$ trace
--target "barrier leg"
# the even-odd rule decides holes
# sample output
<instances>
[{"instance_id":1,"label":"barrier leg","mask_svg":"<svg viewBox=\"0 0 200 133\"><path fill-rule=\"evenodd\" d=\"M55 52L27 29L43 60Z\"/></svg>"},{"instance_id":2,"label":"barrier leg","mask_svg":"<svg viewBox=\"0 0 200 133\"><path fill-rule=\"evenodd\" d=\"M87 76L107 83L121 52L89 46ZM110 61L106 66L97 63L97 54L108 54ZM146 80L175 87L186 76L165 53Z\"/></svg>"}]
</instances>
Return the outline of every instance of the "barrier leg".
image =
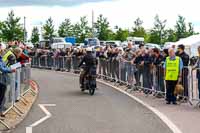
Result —
<instances>
[{"instance_id":1,"label":"barrier leg","mask_svg":"<svg viewBox=\"0 0 200 133\"><path fill-rule=\"evenodd\" d=\"M9 131L10 127L6 122L5 122L1 120L0 119L0 123L4 125Z\"/></svg>"}]
</instances>

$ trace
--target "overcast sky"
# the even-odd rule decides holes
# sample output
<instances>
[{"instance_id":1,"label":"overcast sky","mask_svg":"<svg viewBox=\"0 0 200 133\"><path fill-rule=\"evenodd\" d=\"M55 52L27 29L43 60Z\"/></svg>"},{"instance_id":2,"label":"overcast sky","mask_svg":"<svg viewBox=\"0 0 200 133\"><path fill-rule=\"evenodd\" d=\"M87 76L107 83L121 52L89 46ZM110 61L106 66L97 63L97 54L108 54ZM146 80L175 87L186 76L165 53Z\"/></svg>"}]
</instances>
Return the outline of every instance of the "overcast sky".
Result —
<instances>
[{"instance_id":1,"label":"overcast sky","mask_svg":"<svg viewBox=\"0 0 200 133\"><path fill-rule=\"evenodd\" d=\"M198 0L0 0L0 20L5 20L9 11L14 9L15 14L20 17L26 16L27 20L27 28L30 32L33 26L38 26L42 23L44 23L47 18L51 16L54 20L55 27L58 27L61 22L66 18L70 18L73 22L77 22L81 16L87 16L91 25L91 13L94 9L95 17L95 21L99 14L103 14L109 20L111 28L117 25L124 28L132 28L134 20L139 16L144 22L143 26L148 29L152 27L154 21L154 17L157 13L161 19L167 19L167 27L174 27L178 15L183 15L186 19L187 22L192 22L194 25L196 31L200 31L200 20L199 15L200 9Z\"/></svg>"}]
</instances>

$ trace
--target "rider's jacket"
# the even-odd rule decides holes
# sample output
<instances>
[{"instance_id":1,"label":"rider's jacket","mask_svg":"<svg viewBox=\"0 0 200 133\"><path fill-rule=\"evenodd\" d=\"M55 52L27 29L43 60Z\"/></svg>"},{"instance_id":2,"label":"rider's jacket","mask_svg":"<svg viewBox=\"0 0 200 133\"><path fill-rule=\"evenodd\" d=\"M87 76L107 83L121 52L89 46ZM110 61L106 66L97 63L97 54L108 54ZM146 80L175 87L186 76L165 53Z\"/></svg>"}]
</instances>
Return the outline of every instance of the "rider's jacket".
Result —
<instances>
[{"instance_id":1,"label":"rider's jacket","mask_svg":"<svg viewBox=\"0 0 200 133\"><path fill-rule=\"evenodd\" d=\"M80 68L81 64L82 66L84 62L85 64L85 68L88 69L95 67L96 67L97 63L97 59L96 58L92 53L89 53L85 55L79 65Z\"/></svg>"}]
</instances>

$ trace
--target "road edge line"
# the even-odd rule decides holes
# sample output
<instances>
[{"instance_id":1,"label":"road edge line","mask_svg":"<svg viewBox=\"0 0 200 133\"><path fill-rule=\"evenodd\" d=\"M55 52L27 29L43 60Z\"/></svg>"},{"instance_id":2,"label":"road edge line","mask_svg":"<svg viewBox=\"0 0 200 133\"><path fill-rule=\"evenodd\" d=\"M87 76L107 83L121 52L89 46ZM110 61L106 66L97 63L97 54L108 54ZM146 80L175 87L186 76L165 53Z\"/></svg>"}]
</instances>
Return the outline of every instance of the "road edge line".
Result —
<instances>
[{"instance_id":1,"label":"road edge line","mask_svg":"<svg viewBox=\"0 0 200 133\"><path fill-rule=\"evenodd\" d=\"M168 117L155 108L146 103L135 96L134 96L127 92L115 86L111 85L110 84L100 80L97 80L98 82L111 87L120 92L128 96L144 106L145 107L150 110L160 118L170 129L173 133L183 133Z\"/></svg>"},{"instance_id":2,"label":"road edge line","mask_svg":"<svg viewBox=\"0 0 200 133\"><path fill-rule=\"evenodd\" d=\"M97 78L97 82L101 83L110 87L128 96L137 102L145 107L151 111L161 119L161 121L163 121L169 128L173 133L183 133L168 117L164 114L160 112L160 111L146 103L135 96L134 96L127 92L117 87L105 82L98 79ZM70 74L75 76L78 77L79 75L73 73L67 72L59 72L61 73Z\"/></svg>"}]
</instances>

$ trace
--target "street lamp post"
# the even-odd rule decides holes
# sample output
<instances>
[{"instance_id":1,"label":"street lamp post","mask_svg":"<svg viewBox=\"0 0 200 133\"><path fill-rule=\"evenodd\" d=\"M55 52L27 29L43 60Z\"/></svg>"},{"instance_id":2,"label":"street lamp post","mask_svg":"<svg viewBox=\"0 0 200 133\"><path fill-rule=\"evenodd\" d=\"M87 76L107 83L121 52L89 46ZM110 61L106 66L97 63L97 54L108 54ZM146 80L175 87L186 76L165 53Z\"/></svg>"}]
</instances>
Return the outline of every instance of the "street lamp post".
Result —
<instances>
[{"instance_id":1,"label":"street lamp post","mask_svg":"<svg viewBox=\"0 0 200 133\"><path fill-rule=\"evenodd\" d=\"M92 35L93 39L95 36L94 33L95 35L94 30L94 11L92 9Z\"/></svg>"},{"instance_id":2,"label":"street lamp post","mask_svg":"<svg viewBox=\"0 0 200 133\"><path fill-rule=\"evenodd\" d=\"M24 42L26 42L26 17L24 15Z\"/></svg>"}]
</instances>

